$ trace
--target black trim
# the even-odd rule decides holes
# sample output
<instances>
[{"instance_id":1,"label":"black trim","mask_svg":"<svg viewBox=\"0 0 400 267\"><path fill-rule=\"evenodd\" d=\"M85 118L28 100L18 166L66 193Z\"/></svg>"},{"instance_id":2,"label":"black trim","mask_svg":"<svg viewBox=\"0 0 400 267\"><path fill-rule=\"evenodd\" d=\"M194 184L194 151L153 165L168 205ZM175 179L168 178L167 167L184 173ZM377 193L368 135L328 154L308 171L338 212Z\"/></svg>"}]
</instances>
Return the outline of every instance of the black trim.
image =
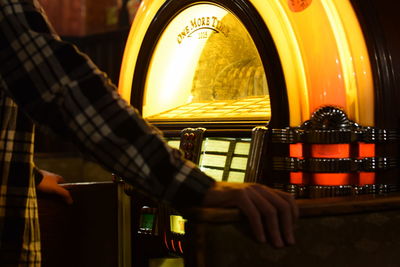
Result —
<instances>
[{"instance_id":1,"label":"black trim","mask_svg":"<svg viewBox=\"0 0 400 267\"><path fill-rule=\"evenodd\" d=\"M293 195L297 198L315 198L332 197L355 196L368 194L381 195L386 195L386 194L399 191L399 187L397 185L387 184L373 184L361 186L357 185L343 185L339 186L319 185L300 185L290 184L281 189Z\"/></svg>"},{"instance_id":2,"label":"black trim","mask_svg":"<svg viewBox=\"0 0 400 267\"><path fill-rule=\"evenodd\" d=\"M345 112L339 108L332 106L325 106L314 112L310 120L303 123L300 127L281 129L272 129L271 136L271 143L283 143L292 144L296 143L317 144L341 144L362 142L369 143L383 143L396 142L400 141L400 133L396 130L392 130L369 127L364 127L348 119L348 118Z\"/></svg>"},{"instance_id":3,"label":"black trim","mask_svg":"<svg viewBox=\"0 0 400 267\"><path fill-rule=\"evenodd\" d=\"M400 7L400 2L396 0L350 0L356 13L363 31L369 53L374 81L374 90L375 127L383 129L400 129L400 114L399 110L400 102L400 36L398 33L400 27L400 23L398 11ZM395 142L388 144L383 144L376 147L376 156L384 156L399 157L399 143ZM399 183L400 169L394 169L386 172L378 178L383 183Z\"/></svg>"},{"instance_id":4,"label":"black trim","mask_svg":"<svg viewBox=\"0 0 400 267\"><path fill-rule=\"evenodd\" d=\"M389 15L388 12L393 12L398 13L400 6L400 2L391 0L371 0L367 1L363 0L352 0L351 2L359 20L366 42L369 53L374 80L375 104L375 127L390 129L395 129L399 128L399 111L397 113L399 101L398 84L400 74L395 70L395 66L400 64L400 59L399 48L400 40L398 32L400 24L398 18L398 14Z\"/></svg>"},{"instance_id":5,"label":"black trim","mask_svg":"<svg viewBox=\"0 0 400 267\"><path fill-rule=\"evenodd\" d=\"M359 159L351 158L312 158L302 159L290 157L273 157L273 170L279 171L300 172L323 173L339 173L362 172L374 172L386 170L398 167L399 160L395 158L377 157L363 158Z\"/></svg>"}]
</instances>

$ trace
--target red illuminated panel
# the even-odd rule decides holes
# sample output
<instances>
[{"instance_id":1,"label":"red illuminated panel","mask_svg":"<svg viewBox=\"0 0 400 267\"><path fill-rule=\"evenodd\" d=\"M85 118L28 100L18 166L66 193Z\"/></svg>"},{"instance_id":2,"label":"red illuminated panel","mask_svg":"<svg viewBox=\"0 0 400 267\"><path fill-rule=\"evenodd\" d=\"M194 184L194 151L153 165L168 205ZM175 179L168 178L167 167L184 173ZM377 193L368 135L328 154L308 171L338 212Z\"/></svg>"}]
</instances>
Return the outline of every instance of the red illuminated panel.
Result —
<instances>
[{"instance_id":1,"label":"red illuminated panel","mask_svg":"<svg viewBox=\"0 0 400 267\"><path fill-rule=\"evenodd\" d=\"M303 158L303 145L300 143L296 143L298 144L291 144L290 147L290 157L299 158ZM290 175L290 183L293 184L307 184L306 180L305 182L304 180L304 176L302 172L291 172Z\"/></svg>"},{"instance_id":2,"label":"red illuminated panel","mask_svg":"<svg viewBox=\"0 0 400 267\"><path fill-rule=\"evenodd\" d=\"M375 173L369 172L362 172L354 174L352 173L320 173L306 174L302 172L292 172L290 175L290 182L293 184L303 184L318 185L333 186L357 184L358 185L374 184L376 180L376 176ZM351 158L351 146L348 144L317 144L311 145L310 158ZM375 157L375 144L358 143L358 158ZM303 144L299 143L290 145L290 157L303 158Z\"/></svg>"},{"instance_id":3,"label":"red illuminated panel","mask_svg":"<svg viewBox=\"0 0 400 267\"><path fill-rule=\"evenodd\" d=\"M360 158L371 157L375 157L375 144L371 144L361 143L359 145L359 156ZM376 174L372 172L361 172L359 175L359 180L358 185L374 184L376 180Z\"/></svg>"},{"instance_id":4,"label":"red illuminated panel","mask_svg":"<svg viewBox=\"0 0 400 267\"><path fill-rule=\"evenodd\" d=\"M323 145L315 144L317 145L312 145L311 150L311 158L350 158L350 145L346 144L335 144ZM311 184L320 185L328 185L326 186L334 185L332 186L339 185L348 185L352 183L351 178L351 174L345 173L333 173L335 174L329 173L319 173L313 175L311 180Z\"/></svg>"}]
</instances>

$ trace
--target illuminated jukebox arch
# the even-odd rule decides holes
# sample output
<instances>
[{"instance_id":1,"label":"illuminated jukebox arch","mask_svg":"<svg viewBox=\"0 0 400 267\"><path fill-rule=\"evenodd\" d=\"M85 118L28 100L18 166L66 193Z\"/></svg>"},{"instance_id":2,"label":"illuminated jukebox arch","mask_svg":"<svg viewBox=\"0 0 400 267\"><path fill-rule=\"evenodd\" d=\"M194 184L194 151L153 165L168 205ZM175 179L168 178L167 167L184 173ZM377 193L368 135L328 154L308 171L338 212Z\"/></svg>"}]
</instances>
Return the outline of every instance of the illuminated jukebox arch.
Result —
<instances>
[{"instance_id":1,"label":"illuminated jukebox arch","mask_svg":"<svg viewBox=\"0 0 400 267\"><path fill-rule=\"evenodd\" d=\"M119 87L122 96L142 112L143 116L163 130L172 139L184 128L206 128L206 136L223 137L227 142L208 141L219 154L218 146L233 150L229 138L249 138L253 128L251 149L247 153L247 167L241 167L241 178L223 170L225 165L209 168L202 165L200 154L204 156L211 154L200 149L206 145L197 138L203 138L203 130L185 130L186 139L179 145L190 159L200 164L206 172L218 179L237 181L256 181L276 186L297 185L312 185L305 188L288 187L292 190L304 192L311 188L318 196L354 193L354 184L365 191L364 184L396 184L398 114L392 112L397 103L394 98L397 79L392 71L399 58L394 46L398 41L394 32L390 35L388 22L380 20L381 13L388 13L391 5L399 5L392 1L386 1L388 5L374 5L372 1L296 0L236 0L230 1L156 0L143 2L131 30L124 57ZM217 157L203 158L204 162L218 161ZM195 139L198 145L194 150Z\"/></svg>"},{"instance_id":2,"label":"illuminated jukebox arch","mask_svg":"<svg viewBox=\"0 0 400 267\"><path fill-rule=\"evenodd\" d=\"M272 39L266 26L256 10L246 1L153 1L148 8L145 0L142 7L147 10L144 18L138 17L135 21L128 42L123 64L120 86L121 94L143 113L143 115L162 129L170 128L171 122L188 121L190 126L205 126L225 131L225 127L248 129L255 125L262 125L270 120L271 109L276 109L276 119L282 126L288 123L288 113L285 83L279 57ZM174 116L170 110L188 103L213 103L217 106L221 106L223 101L239 100L252 97L266 100L264 107L249 114L235 109L235 115L229 116L218 113L208 112L201 114L185 114ZM268 88L279 88L280 103L269 108L269 95L274 98L274 92ZM140 62L141 66L136 68L136 62Z\"/></svg>"}]
</instances>

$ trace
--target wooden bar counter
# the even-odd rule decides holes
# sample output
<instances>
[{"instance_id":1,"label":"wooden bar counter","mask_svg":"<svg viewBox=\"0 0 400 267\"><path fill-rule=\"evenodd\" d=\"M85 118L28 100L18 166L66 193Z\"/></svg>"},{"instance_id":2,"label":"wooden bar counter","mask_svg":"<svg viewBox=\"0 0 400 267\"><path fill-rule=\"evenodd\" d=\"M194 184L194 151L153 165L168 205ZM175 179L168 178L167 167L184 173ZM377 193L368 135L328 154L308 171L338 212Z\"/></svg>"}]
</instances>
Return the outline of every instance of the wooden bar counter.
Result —
<instances>
[{"instance_id":1,"label":"wooden bar counter","mask_svg":"<svg viewBox=\"0 0 400 267\"><path fill-rule=\"evenodd\" d=\"M186 229L188 236L185 259L185 266L196 267L207 267L280 266L308 266L329 267L346 266L357 267L378 266L383 267L400 266L400 194L380 196L365 195L356 197L309 199L297 200L300 208L300 218L296 226L296 246L280 249L276 249L267 244L257 243L252 237L245 219L241 216L238 210L232 209L199 209L189 212L189 218Z\"/></svg>"},{"instance_id":2,"label":"wooden bar counter","mask_svg":"<svg viewBox=\"0 0 400 267\"><path fill-rule=\"evenodd\" d=\"M73 205L68 205L59 197L54 195L38 194L38 202L42 244L42 253L43 267L118 267L118 194L117 185L112 182L98 182L96 183L83 183L69 184L64 186L70 191L74 201Z\"/></svg>"},{"instance_id":3,"label":"wooden bar counter","mask_svg":"<svg viewBox=\"0 0 400 267\"><path fill-rule=\"evenodd\" d=\"M400 266L400 193L381 196L366 195L355 197L308 199L297 200L300 208L300 217L296 226L296 245L281 249L276 249L267 244L262 244L254 240L245 218L235 209L214 209L198 208L187 211L186 242L184 249L186 267L255 267L262 266L285 267L289 266L326 267L367 267L371 266L388 267ZM39 211L42 235L43 266L71 266L132 267L130 261L122 261L120 257L122 250L131 251L120 242L121 226L118 205L119 199L117 185L111 182L103 183L74 184L66 186L71 192L74 199L74 205L68 205L55 196L39 195ZM131 233L123 232L121 237L129 237Z\"/></svg>"}]
</instances>

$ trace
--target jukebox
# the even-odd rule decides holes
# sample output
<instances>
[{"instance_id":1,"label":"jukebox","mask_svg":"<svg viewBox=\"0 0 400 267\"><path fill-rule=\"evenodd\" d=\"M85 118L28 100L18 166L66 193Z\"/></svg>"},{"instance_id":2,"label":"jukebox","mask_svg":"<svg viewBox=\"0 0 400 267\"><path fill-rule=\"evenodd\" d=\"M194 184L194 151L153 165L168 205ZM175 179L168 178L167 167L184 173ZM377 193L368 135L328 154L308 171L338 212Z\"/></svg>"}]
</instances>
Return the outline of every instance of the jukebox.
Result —
<instances>
[{"instance_id":1,"label":"jukebox","mask_svg":"<svg viewBox=\"0 0 400 267\"><path fill-rule=\"evenodd\" d=\"M300 198L311 198L363 194L384 194L397 190L399 173L398 150L400 119L397 109L400 103L398 88L400 84L400 39L397 35L399 2L392 0L209 0L143 0L133 24L127 43L122 65L119 88L121 95L142 113L143 117L163 131L167 143L184 151L186 157L198 164L201 170L220 181L261 183L288 191ZM136 209L141 216L133 235L151 238L158 236L165 249L177 256L184 251L184 219L173 212L142 199Z\"/></svg>"}]
</instances>

